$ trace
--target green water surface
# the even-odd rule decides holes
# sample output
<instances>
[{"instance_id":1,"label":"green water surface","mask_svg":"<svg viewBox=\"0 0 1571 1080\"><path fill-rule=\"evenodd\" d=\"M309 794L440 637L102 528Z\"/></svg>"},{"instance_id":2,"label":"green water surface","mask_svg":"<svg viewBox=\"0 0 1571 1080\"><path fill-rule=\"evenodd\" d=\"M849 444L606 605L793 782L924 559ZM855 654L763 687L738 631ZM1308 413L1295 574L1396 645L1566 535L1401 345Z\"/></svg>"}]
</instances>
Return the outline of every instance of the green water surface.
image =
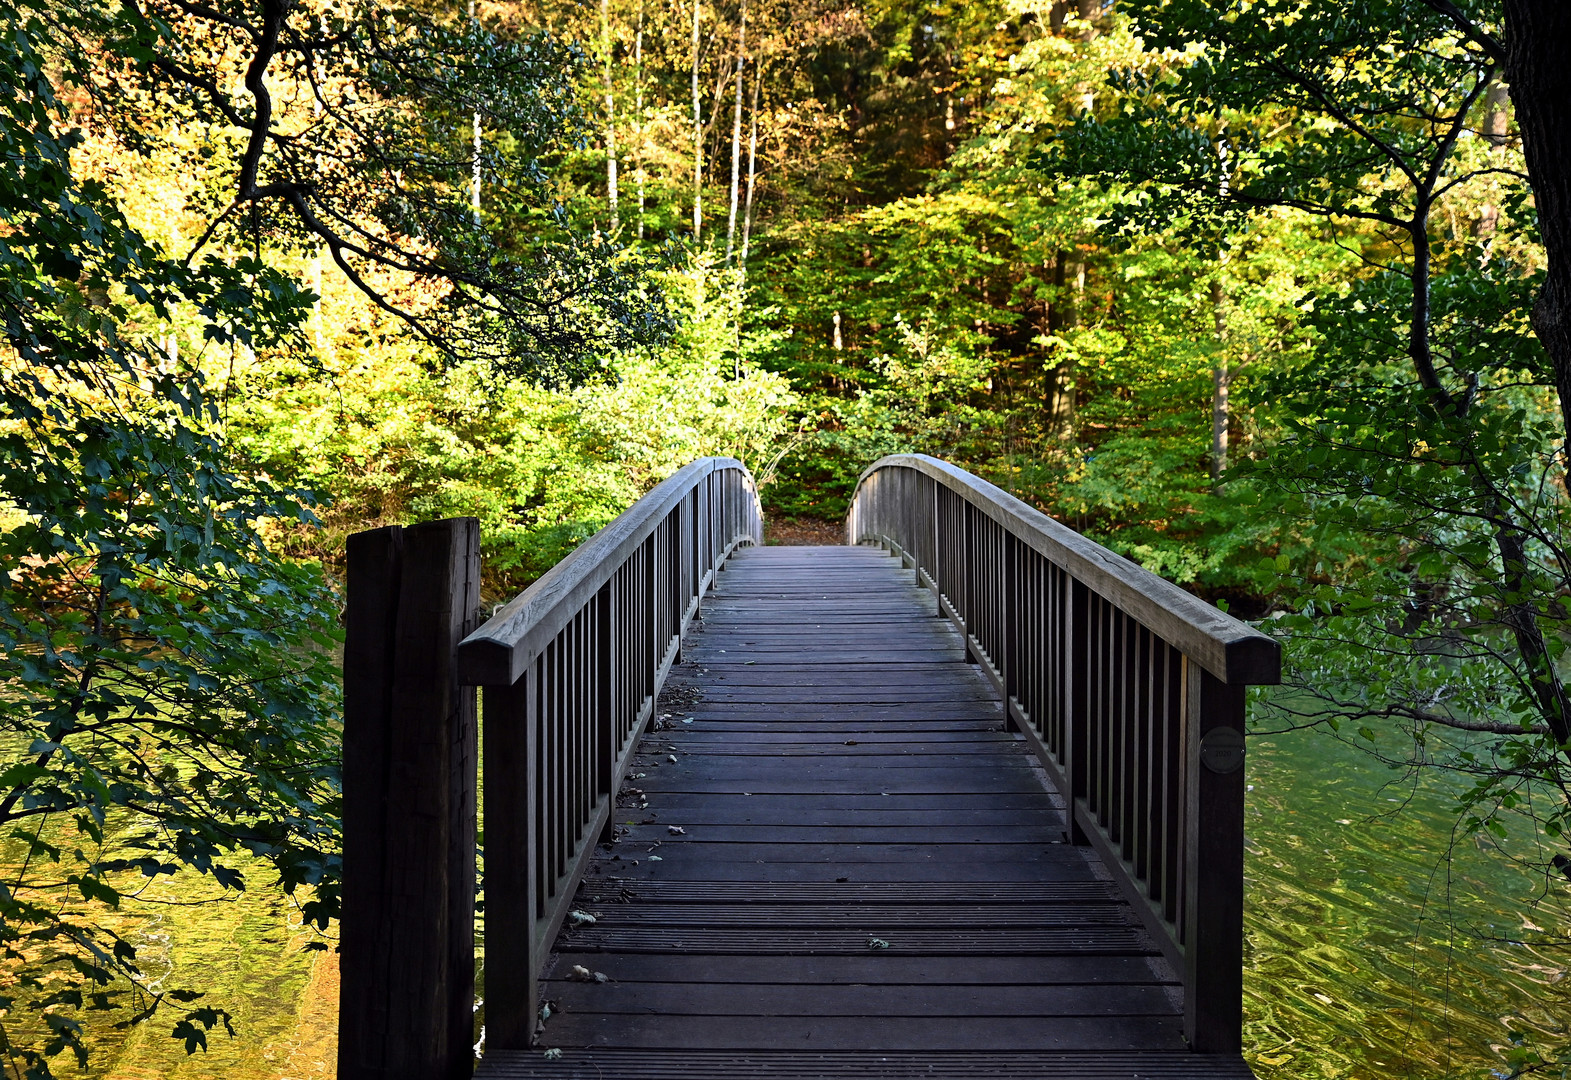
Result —
<instances>
[{"instance_id":1,"label":"green water surface","mask_svg":"<svg viewBox=\"0 0 1571 1080\"><path fill-rule=\"evenodd\" d=\"M1250 737L1247 771L1245 1053L1262 1080L1489 1077L1510 1075L1505 1055L1515 1039L1552 1060L1571 1053L1571 947L1571 912L1565 880L1549 881L1543 869L1553 849L1538 847L1530 821L1516 819L1506 848L1458 833L1457 797L1466 781L1437 771L1406 777L1323 729ZM1532 1075L1562 1076L1558 1068Z\"/></svg>"}]
</instances>

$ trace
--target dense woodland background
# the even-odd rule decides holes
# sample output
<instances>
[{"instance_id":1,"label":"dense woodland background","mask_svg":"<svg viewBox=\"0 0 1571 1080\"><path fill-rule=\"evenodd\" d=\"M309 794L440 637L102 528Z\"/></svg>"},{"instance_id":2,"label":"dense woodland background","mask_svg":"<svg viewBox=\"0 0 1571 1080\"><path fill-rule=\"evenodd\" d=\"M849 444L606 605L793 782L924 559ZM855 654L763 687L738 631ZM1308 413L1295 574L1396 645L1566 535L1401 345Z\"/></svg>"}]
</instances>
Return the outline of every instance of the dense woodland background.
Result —
<instances>
[{"instance_id":1,"label":"dense woodland background","mask_svg":"<svg viewBox=\"0 0 1571 1080\"><path fill-rule=\"evenodd\" d=\"M194 1050L230 1018L221 1007L147 976L114 921L156 881L195 881L182 896L277 882L325 948L337 913L335 583L347 533L388 523L470 514L483 521L487 601L505 600L682 463L732 453L752 468L774 520L837 523L861 469L886 452L924 451L961 464L1162 575L1284 637L1290 687L1256 710L1266 730L1318 726L1399 770L1464 776L1455 829L1527 868L1542 894L1565 889L1567 792L1565 386L1551 355L1556 297L1516 114L1549 100L1500 3L1376 0L1330 5L1079 0L615 0L390 7L339 0L209 6L189 0L60 6L17 0L5 12L0 251L7 333L0 438L4 771L0 815L8 825L3 1043L11 1073L41 1076L99 1020L177 1010L175 1034ZM1511 1068L1540 1061L1517 1045Z\"/></svg>"}]
</instances>

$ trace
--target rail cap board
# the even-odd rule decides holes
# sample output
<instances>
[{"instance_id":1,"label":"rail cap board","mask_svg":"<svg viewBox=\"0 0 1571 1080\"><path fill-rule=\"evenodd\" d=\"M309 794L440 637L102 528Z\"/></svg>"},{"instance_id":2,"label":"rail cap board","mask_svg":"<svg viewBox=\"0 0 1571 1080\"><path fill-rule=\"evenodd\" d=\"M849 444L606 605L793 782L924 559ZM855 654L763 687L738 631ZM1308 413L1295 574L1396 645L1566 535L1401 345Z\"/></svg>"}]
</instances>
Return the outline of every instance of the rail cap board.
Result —
<instances>
[{"instance_id":1,"label":"rail cap board","mask_svg":"<svg viewBox=\"0 0 1571 1080\"><path fill-rule=\"evenodd\" d=\"M868 477L884 468L901 467L917 470L958 493L1035 550L1184 653L1227 684L1273 685L1281 681L1280 643L1125 558L1084 537L993 484L943 460L919 453L886 456L866 468L858 478L857 492Z\"/></svg>"},{"instance_id":2,"label":"rail cap board","mask_svg":"<svg viewBox=\"0 0 1571 1080\"><path fill-rule=\"evenodd\" d=\"M528 664L601 587L676 505L702 480L718 471L737 470L750 477L742 461L726 457L700 458L671 475L596 533L496 613L458 645L459 680L466 685L511 685L522 675Z\"/></svg>"}]
</instances>

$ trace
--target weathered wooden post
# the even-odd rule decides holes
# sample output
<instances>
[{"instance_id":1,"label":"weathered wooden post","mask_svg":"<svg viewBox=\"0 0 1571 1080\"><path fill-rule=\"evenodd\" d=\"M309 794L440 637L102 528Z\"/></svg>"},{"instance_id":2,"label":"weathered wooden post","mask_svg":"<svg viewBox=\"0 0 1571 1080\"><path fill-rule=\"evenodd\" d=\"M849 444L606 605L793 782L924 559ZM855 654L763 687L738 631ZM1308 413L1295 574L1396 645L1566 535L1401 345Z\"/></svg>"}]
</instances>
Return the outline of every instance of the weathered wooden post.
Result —
<instances>
[{"instance_id":1,"label":"weathered wooden post","mask_svg":"<svg viewBox=\"0 0 1571 1080\"><path fill-rule=\"evenodd\" d=\"M1185 820L1187 828L1185 979L1185 1034L1194 1049L1212 1053L1237 1053L1241 1051L1244 877L1244 739L1246 685L1226 684L1193 662L1185 661L1187 751Z\"/></svg>"},{"instance_id":2,"label":"weathered wooden post","mask_svg":"<svg viewBox=\"0 0 1571 1080\"><path fill-rule=\"evenodd\" d=\"M455 646L472 629L479 600L479 522L471 517L360 532L348 539L348 595L344 674L344 866L338 1080L458 1080L472 1074L476 789L476 714L474 689L458 685Z\"/></svg>"}]
</instances>

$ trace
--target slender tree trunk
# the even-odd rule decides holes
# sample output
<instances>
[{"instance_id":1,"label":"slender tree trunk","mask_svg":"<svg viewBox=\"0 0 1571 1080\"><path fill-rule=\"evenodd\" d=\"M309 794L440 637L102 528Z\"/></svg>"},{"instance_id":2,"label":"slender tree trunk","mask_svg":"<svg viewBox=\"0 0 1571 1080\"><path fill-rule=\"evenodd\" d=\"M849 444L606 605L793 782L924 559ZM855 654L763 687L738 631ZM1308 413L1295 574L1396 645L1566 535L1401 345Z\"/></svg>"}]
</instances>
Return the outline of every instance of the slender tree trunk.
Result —
<instances>
[{"instance_id":1,"label":"slender tree trunk","mask_svg":"<svg viewBox=\"0 0 1571 1080\"><path fill-rule=\"evenodd\" d=\"M1225 296L1221 281L1213 277L1210 288L1215 333L1219 350L1213 365L1212 438L1211 475L1214 487L1220 487L1221 477L1227 466L1230 419L1228 400L1230 373L1226 355L1222 350L1226 339Z\"/></svg>"},{"instance_id":2,"label":"slender tree trunk","mask_svg":"<svg viewBox=\"0 0 1571 1080\"><path fill-rule=\"evenodd\" d=\"M746 194L743 221L743 229L740 261L745 282L745 276L750 247L750 236L753 218L753 207L756 177L756 157L758 126L758 113L762 67L758 66L754 68L751 98L751 110Z\"/></svg>"},{"instance_id":3,"label":"slender tree trunk","mask_svg":"<svg viewBox=\"0 0 1571 1080\"><path fill-rule=\"evenodd\" d=\"M1053 298L1049 306L1047 316L1049 332L1055 334L1075 327L1078 323L1077 299L1070 296L1070 270L1074 266L1076 286L1084 285L1083 266L1071 263L1071 252L1061 249L1055 255L1052 268ZM1067 437L1073 433L1075 383L1074 374L1067 364L1061 363L1053 371L1053 400L1050 413L1052 426L1060 436Z\"/></svg>"},{"instance_id":4,"label":"slender tree trunk","mask_svg":"<svg viewBox=\"0 0 1571 1080\"><path fill-rule=\"evenodd\" d=\"M644 121L642 79L642 54L644 14L643 2L640 0L634 51L635 75L635 154L634 163L637 194L637 238L642 241L645 235L644 213L645 209L645 175L643 157Z\"/></svg>"},{"instance_id":5,"label":"slender tree trunk","mask_svg":"<svg viewBox=\"0 0 1571 1080\"><path fill-rule=\"evenodd\" d=\"M735 66L735 101L732 140L730 197L726 257L728 265L734 252L739 202L742 116L743 83L745 72L745 38L747 11L747 0L740 1L738 48Z\"/></svg>"},{"instance_id":6,"label":"slender tree trunk","mask_svg":"<svg viewBox=\"0 0 1571 1080\"><path fill-rule=\"evenodd\" d=\"M613 75L613 44L611 40L609 14L609 0L601 0L601 32L604 61L606 128L607 190L611 233L615 234L620 227L618 197L618 164L615 119Z\"/></svg>"},{"instance_id":7,"label":"slender tree trunk","mask_svg":"<svg viewBox=\"0 0 1571 1080\"><path fill-rule=\"evenodd\" d=\"M482 149L481 116L478 109L472 114L472 147L471 208L474 222L477 226L481 224L481 153ZM476 0L468 0L468 16L472 26L477 25Z\"/></svg>"},{"instance_id":8,"label":"slender tree trunk","mask_svg":"<svg viewBox=\"0 0 1571 1080\"><path fill-rule=\"evenodd\" d=\"M693 0L692 39L692 61L691 80L693 115L694 188L693 193L693 232L695 245L701 243L702 214L701 201L702 169L702 135L701 102L699 89L700 33L701 0Z\"/></svg>"},{"instance_id":9,"label":"slender tree trunk","mask_svg":"<svg viewBox=\"0 0 1571 1080\"><path fill-rule=\"evenodd\" d=\"M1508 81L1517 124L1523 138L1524 152L1547 259L1546 278L1532 313L1533 330L1552 360L1566 434L1571 438L1571 62L1571 5L1561 0L1504 0ZM1564 480L1571 489L1570 471Z\"/></svg>"}]
</instances>

